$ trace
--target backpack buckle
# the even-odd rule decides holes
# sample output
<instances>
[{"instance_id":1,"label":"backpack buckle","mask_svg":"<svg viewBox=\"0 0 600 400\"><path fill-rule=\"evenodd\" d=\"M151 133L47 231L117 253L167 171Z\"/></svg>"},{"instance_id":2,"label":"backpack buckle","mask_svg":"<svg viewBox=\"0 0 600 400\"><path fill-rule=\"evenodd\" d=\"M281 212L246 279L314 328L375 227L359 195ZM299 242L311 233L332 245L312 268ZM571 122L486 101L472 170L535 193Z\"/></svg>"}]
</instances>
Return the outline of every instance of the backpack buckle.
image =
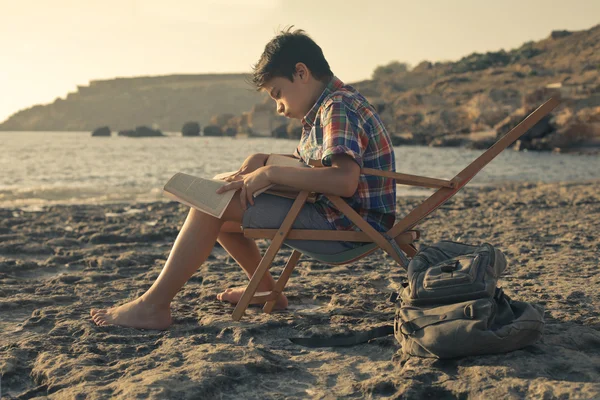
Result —
<instances>
[{"instance_id":1,"label":"backpack buckle","mask_svg":"<svg viewBox=\"0 0 600 400\"><path fill-rule=\"evenodd\" d=\"M458 260L454 260L451 264L447 264L440 266L440 270L443 272L450 273L454 272L458 267L460 265L460 261Z\"/></svg>"}]
</instances>

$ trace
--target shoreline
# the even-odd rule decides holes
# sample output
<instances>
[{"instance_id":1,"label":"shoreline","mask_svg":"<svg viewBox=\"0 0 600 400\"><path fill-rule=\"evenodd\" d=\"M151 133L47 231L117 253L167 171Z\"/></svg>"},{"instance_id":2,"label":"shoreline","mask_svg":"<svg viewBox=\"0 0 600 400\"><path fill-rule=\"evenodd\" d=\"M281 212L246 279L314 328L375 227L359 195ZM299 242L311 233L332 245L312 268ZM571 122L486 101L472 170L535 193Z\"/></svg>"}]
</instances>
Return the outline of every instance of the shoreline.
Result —
<instances>
[{"instance_id":1,"label":"shoreline","mask_svg":"<svg viewBox=\"0 0 600 400\"><path fill-rule=\"evenodd\" d=\"M0 134L13 134L28 133L38 134L59 133L74 134L92 137L97 140L116 138L129 140L134 139L177 138L185 138L185 140L200 140L210 138L216 138L222 140L255 139L264 139L288 141L296 143L299 138L278 137L255 134L257 135L239 134L233 136L221 135L223 136L201 135L184 136L180 131L160 131L162 135L133 136L119 135L115 131L108 136L92 136L93 129L87 131L75 130L71 131L67 130L52 131L46 130L0 130ZM514 150L517 151L539 153L556 153L583 156L595 156L600 155L600 143L596 142L590 143L582 143L562 148L558 147L544 150L538 149L534 149ZM458 145L440 145L401 142L402 144L393 145L393 147L425 147L448 148L457 148L471 150L480 150L480 148L474 147L468 144ZM490 130L481 130L464 134L460 134L456 132L446 134L449 136L454 136L461 135L476 142L487 137L496 137L496 133L490 134ZM392 139L398 137L398 135L392 135Z\"/></svg>"},{"instance_id":2,"label":"shoreline","mask_svg":"<svg viewBox=\"0 0 600 400\"><path fill-rule=\"evenodd\" d=\"M600 275L598 259L600 252L600 181L541 183L514 182L481 187L469 185L417 227L422 231L421 246L444 239L473 244L489 241L507 255L508 266L498 283L513 299L533 302L545 306L546 329L540 342L512 353L441 361L413 357L401 362L398 358L399 345L391 336L353 347L310 349L291 344L287 337L364 330L393 321L393 305L386 300L390 292L398 289L405 273L380 252L347 266L330 266L302 257L286 288L290 309L267 315L253 306L240 323L231 321L232 306L218 302L214 296L227 287L243 285L248 281L234 261L218 246L171 303L174 323L166 332L95 326L89 317L89 309L121 304L142 294L160 273L188 208L175 202L55 205L36 212L0 208L0 366L3 394L10 398L48 395L69 398L85 394L95 397L167 397L192 398L199 396L232 398L251 393L259 399L286 396L293 398L366 397L449 398L600 397ZM423 197L398 197L398 210L403 215L421 201ZM291 251L285 248L277 257L272 270L277 277ZM263 252L268 242L257 241Z\"/></svg>"},{"instance_id":3,"label":"shoreline","mask_svg":"<svg viewBox=\"0 0 600 400\"><path fill-rule=\"evenodd\" d=\"M155 188L150 191L154 197L150 199L140 200L104 200L98 201L96 197L78 199L70 201L56 200L45 200L22 205L12 204L7 205L0 202L0 210L7 210L31 212L39 212L55 206L70 206L74 207L81 206L112 206L131 207L174 202L171 199L161 194L160 198L156 197L156 191L160 189ZM456 196L463 196L463 191L519 185L545 185L584 184L593 184L600 181L597 177L584 180L558 181L547 182L537 181L494 181L485 183L473 182L469 182L465 188L458 192ZM397 199L408 198L422 199L427 197L434 193L435 189L397 185ZM144 194L136 192L137 196Z\"/></svg>"}]
</instances>

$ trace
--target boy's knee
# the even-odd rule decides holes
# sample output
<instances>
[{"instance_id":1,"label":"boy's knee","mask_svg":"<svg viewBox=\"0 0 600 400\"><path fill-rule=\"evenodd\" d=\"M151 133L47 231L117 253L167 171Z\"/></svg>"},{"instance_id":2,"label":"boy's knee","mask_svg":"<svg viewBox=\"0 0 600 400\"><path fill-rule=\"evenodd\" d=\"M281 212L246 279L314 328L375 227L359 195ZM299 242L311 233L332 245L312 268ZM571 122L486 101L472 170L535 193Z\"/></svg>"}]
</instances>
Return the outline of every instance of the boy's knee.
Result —
<instances>
[{"instance_id":1,"label":"boy's knee","mask_svg":"<svg viewBox=\"0 0 600 400\"><path fill-rule=\"evenodd\" d=\"M220 234L230 234L235 233L242 234L243 232L241 227L241 223L230 221L225 221L221 227Z\"/></svg>"},{"instance_id":2,"label":"boy's knee","mask_svg":"<svg viewBox=\"0 0 600 400\"><path fill-rule=\"evenodd\" d=\"M225 211L220 220L226 221L233 222L241 224L244 215L244 211L241 206L239 192L238 190L234 195L228 206Z\"/></svg>"}]
</instances>

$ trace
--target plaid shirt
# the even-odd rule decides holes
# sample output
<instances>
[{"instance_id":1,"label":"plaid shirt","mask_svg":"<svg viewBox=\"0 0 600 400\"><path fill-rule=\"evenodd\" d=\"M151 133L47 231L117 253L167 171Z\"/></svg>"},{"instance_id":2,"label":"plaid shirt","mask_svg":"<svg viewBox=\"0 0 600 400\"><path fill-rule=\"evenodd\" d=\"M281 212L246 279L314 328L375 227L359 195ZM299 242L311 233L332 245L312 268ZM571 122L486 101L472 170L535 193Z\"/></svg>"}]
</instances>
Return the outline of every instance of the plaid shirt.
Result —
<instances>
[{"instance_id":1,"label":"plaid shirt","mask_svg":"<svg viewBox=\"0 0 600 400\"><path fill-rule=\"evenodd\" d=\"M347 154L353 158L360 167L389 171L395 171L395 157L390 137L375 110L361 94L334 76L315 104L302 120L303 133L294 155L306 162L310 159L321 160L324 166L331 166L331 156L338 154ZM357 190L352 197L342 198L365 220L378 231L388 231L395 222L396 186L393 179L361 174ZM325 216L335 229L342 230L358 229L349 219L336 209L334 205L324 196L320 195L315 203L318 211Z\"/></svg>"}]
</instances>

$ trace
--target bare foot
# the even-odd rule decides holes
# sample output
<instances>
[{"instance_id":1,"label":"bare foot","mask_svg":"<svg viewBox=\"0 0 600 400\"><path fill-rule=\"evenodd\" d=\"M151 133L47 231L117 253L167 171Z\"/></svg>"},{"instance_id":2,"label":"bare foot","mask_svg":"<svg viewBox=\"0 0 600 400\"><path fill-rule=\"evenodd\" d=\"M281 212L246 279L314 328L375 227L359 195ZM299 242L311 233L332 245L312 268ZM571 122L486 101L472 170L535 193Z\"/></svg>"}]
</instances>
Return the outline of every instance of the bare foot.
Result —
<instances>
[{"instance_id":1,"label":"bare foot","mask_svg":"<svg viewBox=\"0 0 600 400\"><path fill-rule=\"evenodd\" d=\"M168 328L172 322L170 310L169 306L163 307L158 307L155 305L144 302L141 298L135 300L120 306L107 309L92 309L90 314L94 322L99 326L116 325L130 327L140 329L152 329L163 330Z\"/></svg>"},{"instance_id":2,"label":"bare foot","mask_svg":"<svg viewBox=\"0 0 600 400\"><path fill-rule=\"evenodd\" d=\"M223 292L217 295L217 300L228 302L233 304L237 304L240 300L244 292L245 287L240 287L236 288L231 288L227 289ZM275 309L285 309L288 305L288 301L285 295L281 294L280 295L275 305ZM251 301L250 305L251 304L263 304L263 302L257 301ZM269 292L256 292L255 295L266 294Z\"/></svg>"}]
</instances>

